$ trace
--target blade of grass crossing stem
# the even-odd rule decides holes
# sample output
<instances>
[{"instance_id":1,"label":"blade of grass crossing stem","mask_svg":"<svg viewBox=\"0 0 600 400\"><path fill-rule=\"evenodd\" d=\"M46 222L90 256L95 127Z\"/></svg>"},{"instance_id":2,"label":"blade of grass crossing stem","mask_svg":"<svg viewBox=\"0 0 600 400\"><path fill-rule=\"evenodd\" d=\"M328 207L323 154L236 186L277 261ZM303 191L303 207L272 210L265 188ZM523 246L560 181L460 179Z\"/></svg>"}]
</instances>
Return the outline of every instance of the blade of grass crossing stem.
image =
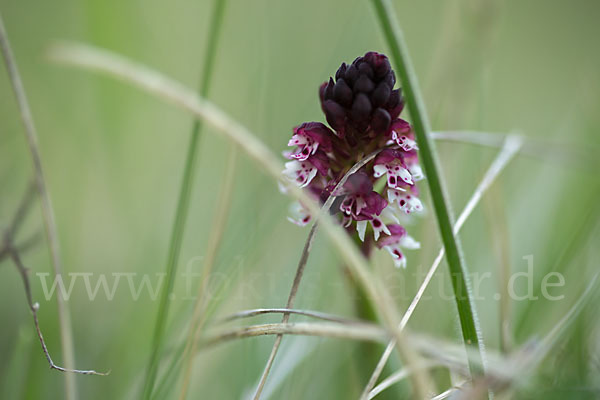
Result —
<instances>
[{"instance_id":1,"label":"blade of grass crossing stem","mask_svg":"<svg viewBox=\"0 0 600 400\"><path fill-rule=\"evenodd\" d=\"M52 262L53 271L56 278L62 274L62 260L54 212L43 171L37 137L37 132L15 58L12 52L1 14L0 15L0 46L7 69L10 81L14 91L23 124L26 137L34 166L36 188L40 197L45 231ZM56 295L60 333L62 357L66 369L73 370L75 362L74 348L72 334L72 327L69 310L62 296ZM77 389L74 374L66 373L64 377L65 383L65 396L67 400L73 400L77 398Z\"/></svg>"},{"instance_id":2,"label":"blade of grass crossing stem","mask_svg":"<svg viewBox=\"0 0 600 400\"><path fill-rule=\"evenodd\" d=\"M449 268L464 341L466 346L478 346L480 362L470 362L469 366L471 374L475 376L480 375L484 372L478 365L483 365L484 355L484 350L479 337L480 333L466 269L462 257L459 243L453 232L453 225L434 146L429 137L430 128L422 99L401 29L389 0L372 0L380 24L389 47L392 58L401 81L406 102L411 116L418 145L421 160L427 180L443 244L446 250L446 256Z\"/></svg>"},{"instance_id":3,"label":"blade of grass crossing stem","mask_svg":"<svg viewBox=\"0 0 600 400\"><path fill-rule=\"evenodd\" d=\"M162 292L152 342L151 356L147 367L143 391L143 399L150 399L157 373L163 345L165 329L170 306L170 296L174 283L189 207L192 184L197 158L197 149L202 127L201 120L196 120L193 126L188 148L175 217L171 235L166 270L166 284ZM208 97L219 35L225 8L226 0L215 0L212 20L204 62L204 66L200 86L201 97Z\"/></svg>"},{"instance_id":4,"label":"blade of grass crossing stem","mask_svg":"<svg viewBox=\"0 0 600 400\"><path fill-rule=\"evenodd\" d=\"M501 151L490 166L479 184L474 191L454 226L454 233L458 234L462 227L485 193L499 175L521 148L522 140L520 136L513 135L507 137L504 145ZM402 318L399 327L400 331L404 329L412 315L441 262L445 252L444 247L442 247L427 273L416 294ZM392 339L386 348L379 361L370 379L363 392L363 398L370 396L370 392L378 379L394 348L394 340Z\"/></svg>"}]
</instances>

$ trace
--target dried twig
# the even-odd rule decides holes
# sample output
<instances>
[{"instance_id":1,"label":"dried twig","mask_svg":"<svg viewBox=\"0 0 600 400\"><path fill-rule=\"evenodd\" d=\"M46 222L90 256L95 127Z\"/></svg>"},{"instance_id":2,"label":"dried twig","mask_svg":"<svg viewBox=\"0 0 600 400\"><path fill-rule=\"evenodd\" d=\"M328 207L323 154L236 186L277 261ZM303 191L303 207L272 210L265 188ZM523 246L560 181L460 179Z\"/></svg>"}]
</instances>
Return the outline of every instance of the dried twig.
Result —
<instances>
[{"instance_id":1,"label":"dried twig","mask_svg":"<svg viewBox=\"0 0 600 400\"><path fill-rule=\"evenodd\" d=\"M19 255L19 251L13 244L14 238L27 214L31 207L35 192L35 186L31 185L27 191L9 227L4 233L3 247L0 250L0 260L3 255L9 255L21 276L24 286L27 301L29 308L32 313L36 332L42 347L42 349L51 369L54 369L63 372L75 373L87 375L106 375L109 373L100 373L93 370L81 370L66 368L56 365L53 361L49 353L40 328L37 312L39 309L39 303L33 301L30 282L28 274L28 270L24 265Z\"/></svg>"},{"instance_id":2,"label":"dried twig","mask_svg":"<svg viewBox=\"0 0 600 400\"><path fill-rule=\"evenodd\" d=\"M49 193L48 193L44 176L37 138L37 133L32 114L12 50L5 30L3 21L0 14L0 46L7 69L8 75L16 98L33 163L36 187L41 200L41 205L45 228L55 277L62 274L62 265L58 235L54 214ZM65 364L69 368L74 365L74 354L70 316L66 305L62 296L56 296L57 301L62 353ZM72 400L77 398L77 390L74 378L70 375L65 375L65 394L67 399Z\"/></svg>"},{"instance_id":3,"label":"dried twig","mask_svg":"<svg viewBox=\"0 0 600 400\"><path fill-rule=\"evenodd\" d=\"M110 371L104 373L91 370L81 370L65 368L55 364L50 355L43 337L39 324L37 312L39 309L39 303L33 301L31 291L31 287L28 274L28 269L23 264L16 249L13 248L9 243L5 243L6 248L8 248L8 252L21 276L24 286L27 299L28 305L32 313L35 327L42 349L51 369L54 369L62 372L82 374L85 375L99 375L104 376L108 375Z\"/></svg>"}]
</instances>

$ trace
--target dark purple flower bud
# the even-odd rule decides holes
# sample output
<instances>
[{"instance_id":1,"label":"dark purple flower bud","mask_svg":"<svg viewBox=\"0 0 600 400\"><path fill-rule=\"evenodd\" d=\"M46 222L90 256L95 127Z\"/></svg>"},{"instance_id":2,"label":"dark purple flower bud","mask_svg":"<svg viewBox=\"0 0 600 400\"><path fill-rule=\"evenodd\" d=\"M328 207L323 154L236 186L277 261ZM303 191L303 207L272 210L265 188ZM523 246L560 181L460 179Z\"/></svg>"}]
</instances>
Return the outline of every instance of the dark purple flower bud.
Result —
<instances>
[{"instance_id":1,"label":"dark purple flower bud","mask_svg":"<svg viewBox=\"0 0 600 400\"><path fill-rule=\"evenodd\" d=\"M376 59L373 69L374 67L375 76L378 78L384 77L391 71L391 67L389 61L386 57L382 55L378 55L377 60ZM391 73L392 77L393 77L393 72Z\"/></svg>"},{"instance_id":2,"label":"dark purple flower bud","mask_svg":"<svg viewBox=\"0 0 600 400\"><path fill-rule=\"evenodd\" d=\"M329 100L333 98L333 91L335 83L334 82L332 78L330 78L325 88L324 95L324 100Z\"/></svg>"},{"instance_id":3,"label":"dark purple flower bud","mask_svg":"<svg viewBox=\"0 0 600 400\"><path fill-rule=\"evenodd\" d=\"M386 104L390 97L391 92L391 88L385 82L381 82L373 92L371 95L371 100L374 107L379 107Z\"/></svg>"},{"instance_id":4,"label":"dark purple flower bud","mask_svg":"<svg viewBox=\"0 0 600 400\"><path fill-rule=\"evenodd\" d=\"M347 68L347 67L346 63L342 63L342 64L338 70L337 71L335 77L336 81L343 77Z\"/></svg>"},{"instance_id":5,"label":"dark purple flower bud","mask_svg":"<svg viewBox=\"0 0 600 400\"><path fill-rule=\"evenodd\" d=\"M329 125L334 129L335 129L338 134L343 137L344 133L345 114L345 110L339 104L332 100L327 100L323 103L322 107Z\"/></svg>"},{"instance_id":6,"label":"dark purple flower bud","mask_svg":"<svg viewBox=\"0 0 600 400\"><path fill-rule=\"evenodd\" d=\"M389 73L385 76L384 80L392 89L396 82L395 74L394 71L389 71Z\"/></svg>"},{"instance_id":7,"label":"dark purple flower bud","mask_svg":"<svg viewBox=\"0 0 600 400\"><path fill-rule=\"evenodd\" d=\"M358 70L354 64L352 64L347 68L345 73L344 76L348 83L353 84L356 80L358 78L359 74Z\"/></svg>"},{"instance_id":8,"label":"dark purple flower bud","mask_svg":"<svg viewBox=\"0 0 600 400\"><path fill-rule=\"evenodd\" d=\"M343 106L347 107L352 104L353 96L352 90L350 88L346 83L345 80L341 78L337 80L333 89L333 96L336 101Z\"/></svg>"},{"instance_id":9,"label":"dark purple flower bud","mask_svg":"<svg viewBox=\"0 0 600 400\"><path fill-rule=\"evenodd\" d=\"M373 69L377 77L382 77L386 75L391 69L388 58L384 55L379 53L373 52L368 52L364 57Z\"/></svg>"},{"instance_id":10,"label":"dark purple flower bud","mask_svg":"<svg viewBox=\"0 0 600 400\"><path fill-rule=\"evenodd\" d=\"M355 98L352 105L351 116L354 121L365 121L370 115L372 108L369 98L363 93L359 93Z\"/></svg>"},{"instance_id":11,"label":"dark purple flower bud","mask_svg":"<svg viewBox=\"0 0 600 400\"><path fill-rule=\"evenodd\" d=\"M362 57L362 61L363 59L365 63L366 62L370 64L374 64L375 62L376 56L379 54L375 52L370 51L372 52L368 52Z\"/></svg>"},{"instance_id":12,"label":"dark purple flower bud","mask_svg":"<svg viewBox=\"0 0 600 400\"><path fill-rule=\"evenodd\" d=\"M392 90L389 98L387 103L386 103L385 107L389 112L392 119L396 119L402 110L404 105L401 97L401 93L400 89Z\"/></svg>"},{"instance_id":13,"label":"dark purple flower bud","mask_svg":"<svg viewBox=\"0 0 600 400\"><path fill-rule=\"evenodd\" d=\"M371 127L376 134L385 133L389 127L391 122L391 118L389 113L385 110L381 108L377 108L373 114L371 123Z\"/></svg>"},{"instance_id":14,"label":"dark purple flower bud","mask_svg":"<svg viewBox=\"0 0 600 400\"><path fill-rule=\"evenodd\" d=\"M361 74L357 80L354 85L354 91L357 92L362 92L367 93L371 92L374 88L374 84L372 80L366 75Z\"/></svg>"},{"instance_id":15,"label":"dark purple flower bud","mask_svg":"<svg viewBox=\"0 0 600 400\"><path fill-rule=\"evenodd\" d=\"M373 78L374 76L373 68L367 63L364 62L359 65L358 70L361 75L365 75L370 78Z\"/></svg>"}]
</instances>

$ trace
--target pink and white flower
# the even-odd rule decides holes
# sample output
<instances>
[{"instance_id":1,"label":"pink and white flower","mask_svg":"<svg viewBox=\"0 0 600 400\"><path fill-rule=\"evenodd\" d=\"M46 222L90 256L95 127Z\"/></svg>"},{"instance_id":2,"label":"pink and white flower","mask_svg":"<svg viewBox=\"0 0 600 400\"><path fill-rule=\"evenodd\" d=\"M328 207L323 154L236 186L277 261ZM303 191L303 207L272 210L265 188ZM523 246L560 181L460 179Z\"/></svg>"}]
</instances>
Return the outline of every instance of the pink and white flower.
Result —
<instances>
[{"instance_id":1,"label":"pink and white flower","mask_svg":"<svg viewBox=\"0 0 600 400\"><path fill-rule=\"evenodd\" d=\"M408 122L402 119L398 119L393 122L390 128L391 139L396 142L397 145L405 151L418 150L417 144L412 133L412 128Z\"/></svg>"},{"instance_id":2,"label":"pink and white flower","mask_svg":"<svg viewBox=\"0 0 600 400\"><path fill-rule=\"evenodd\" d=\"M301 161L293 160L285 163L285 169L282 174L291 181L295 182L298 186L302 187L306 187L313 180L317 173L317 168L313 166L310 162L306 161Z\"/></svg>"},{"instance_id":3,"label":"pink and white flower","mask_svg":"<svg viewBox=\"0 0 600 400\"><path fill-rule=\"evenodd\" d=\"M401 151L396 149L384 149L375 159L373 169L375 179L387 174L387 183L390 188L404 190L401 186L410 185L414 185L413 178L408 168L404 162L404 157Z\"/></svg>"},{"instance_id":4,"label":"pink and white flower","mask_svg":"<svg viewBox=\"0 0 600 400\"><path fill-rule=\"evenodd\" d=\"M357 172L348 179L343 189L344 199L340 205L340 209L346 218L350 218L357 221L356 228L360 239L364 242L367 223L369 220L373 228L375 239L377 240L382 232L389 234L387 227L379 216L389 203L378 193L373 190L373 186L371 181L367 174L363 172ZM345 220L346 224L349 225L348 219Z\"/></svg>"},{"instance_id":5,"label":"pink and white flower","mask_svg":"<svg viewBox=\"0 0 600 400\"><path fill-rule=\"evenodd\" d=\"M307 187L319 172L323 176L327 176L329 172L329 161L327 155L322 151L320 149L303 161L297 160L288 161L282 174L291 181L295 182L299 187ZM291 159L292 155L289 156Z\"/></svg>"},{"instance_id":6,"label":"pink and white flower","mask_svg":"<svg viewBox=\"0 0 600 400\"><path fill-rule=\"evenodd\" d=\"M314 122L308 122L294 128L294 133L287 146L297 146L296 150L289 154L289 157L300 161L304 161L315 154L319 148L326 153L331 152L332 148L331 137L333 136L333 132L322 123Z\"/></svg>"},{"instance_id":7,"label":"pink and white flower","mask_svg":"<svg viewBox=\"0 0 600 400\"><path fill-rule=\"evenodd\" d=\"M300 202L296 201L290 205L289 210L290 214L287 218L289 221L299 226L305 226L311 222L312 217L308 211Z\"/></svg>"},{"instance_id":8,"label":"pink and white flower","mask_svg":"<svg viewBox=\"0 0 600 400\"><path fill-rule=\"evenodd\" d=\"M405 228L397 224L389 224L388 227L390 234L382 238L376 242L377 247L387 250L391 255L393 257L395 266L399 268L406 268L406 258L401 249L409 249L411 250L420 248L420 243L406 233Z\"/></svg>"},{"instance_id":9,"label":"pink and white flower","mask_svg":"<svg viewBox=\"0 0 600 400\"><path fill-rule=\"evenodd\" d=\"M388 200L390 204L397 204L398 209L399 209L407 214L423 211L423 207L422 203L418 197L406 191L402 191L394 189L388 189Z\"/></svg>"}]
</instances>

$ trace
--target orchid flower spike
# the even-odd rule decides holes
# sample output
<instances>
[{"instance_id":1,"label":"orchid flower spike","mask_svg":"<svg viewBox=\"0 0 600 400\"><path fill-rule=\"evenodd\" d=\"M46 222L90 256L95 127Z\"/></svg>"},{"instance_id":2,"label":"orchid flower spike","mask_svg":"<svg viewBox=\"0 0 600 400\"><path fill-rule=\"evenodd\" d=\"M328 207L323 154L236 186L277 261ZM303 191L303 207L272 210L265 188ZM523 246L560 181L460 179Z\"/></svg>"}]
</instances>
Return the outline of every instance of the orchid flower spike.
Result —
<instances>
[{"instance_id":1,"label":"orchid flower spike","mask_svg":"<svg viewBox=\"0 0 600 400\"><path fill-rule=\"evenodd\" d=\"M402 250L420 248L419 243L406 233L405 228L400 223L400 218L423 211L423 205L418 197L417 181L425 179L418 159L418 149L411 124L400 117L404 104L401 89L394 89L396 79L387 57L381 53L369 52L349 64L343 63L332 78L320 85L319 94L322 109L329 127L320 122L308 122L295 127L287 146L293 148L283 154L289 160L285 165L284 176L299 186L307 189L312 196L323 203L331 195L338 196L331 211L351 235L356 235L367 246L388 250L396 267L406 267L406 258ZM331 194L333 189L352 166L361 160L364 155L379 149L379 154L357 172L349 177L339 192ZM293 203L289 221L301 226L307 225L312 217L301 203Z\"/></svg>"}]
</instances>

